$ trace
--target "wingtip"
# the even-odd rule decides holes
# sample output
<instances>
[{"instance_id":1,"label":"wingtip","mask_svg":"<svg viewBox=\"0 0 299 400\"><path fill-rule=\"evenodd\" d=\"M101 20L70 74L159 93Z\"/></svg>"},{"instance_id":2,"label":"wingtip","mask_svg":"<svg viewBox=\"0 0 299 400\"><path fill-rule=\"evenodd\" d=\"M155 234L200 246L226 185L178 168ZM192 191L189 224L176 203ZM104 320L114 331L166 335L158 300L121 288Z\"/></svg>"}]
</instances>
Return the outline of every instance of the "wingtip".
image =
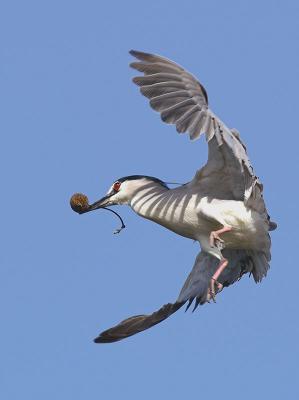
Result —
<instances>
[{"instance_id":1,"label":"wingtip","mask_svg":"<svg viewBox=\"0 0 299 400\"><path fill-rule=\"evenodd\" d=\"M132 56L137 58L141 56L148 55L148 53L143 52L132 49L129 52L130 56L131 54Z\"/></svg>"},{"instance_id":2,"label":"wingtip","mask_svg":"<svg viewBox=\"0 0 299 400\"><path fill-rule=\"evenodd\" d=\"M97 344L101 344L112 343L117 341L121 339L115 338L117 339L109 337L108 337L104 335L100 334L99 336L94 339L93 338L93 342Z\"/></svg>"},{"instance_id":3,"label":"wingtip","mask_svg":"<svg viewBox=\"0 0 299 400\"><path fill-rule=\"evenodd\" d=\"M129 52L129 54L141 61L151 61L153 57L157 57L153 54L136 50L131 49Z\"/></svg>"},{"instance_id":4,"label":"wingtip","mask_svg":"<svg viewBox=\"0 0 299 400\"><path fill-rule=\"evenodd\" d=\"M168 303L164 305L158 310L148 315L136 315L128 318L111 328L107 330L100 333L99 336L94 339L94 343L111 343L119 341L127 338L148 329L157 324L163 321L179 309L186 302L176 302L174 303Z\"/></svg>"}]
</instances>

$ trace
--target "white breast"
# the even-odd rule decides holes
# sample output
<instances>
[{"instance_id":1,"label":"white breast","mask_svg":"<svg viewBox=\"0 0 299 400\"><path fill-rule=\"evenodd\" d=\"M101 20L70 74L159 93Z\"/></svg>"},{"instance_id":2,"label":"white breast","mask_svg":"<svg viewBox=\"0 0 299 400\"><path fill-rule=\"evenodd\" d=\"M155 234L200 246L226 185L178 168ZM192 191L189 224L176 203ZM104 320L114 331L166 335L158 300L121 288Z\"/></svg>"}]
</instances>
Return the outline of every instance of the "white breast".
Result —
<instances>
[{"instance_id":1,"label":"white breast","mask_svg":"<svg viewBox=\"0 0 299 400\"><path fill-rule=\"evenodd\" d=\"M222 235L227 247L238 248L255 248L259 241L263 241L268 229L267 223L263 219L258 213L246 207L243 202L231 200L210 200L206 197L202 198L196 193L188 193L183 186L173 190L163 190L153 194L153 191L145 192L140 191L131 202L131 206L135 212L143 217L151 220L182 236L197 240L203 235L208 237L211 231L218 229L222 226L232 226L232 232Z\"/></svg>"},{"instance_id":2,"label":"white breast","mask_svg":"<svg viewBox=\"0 0 299 400\"><path fill-rule=\"evenodd\" d=\"M227 247L232 248L258 248L268 242L268 223L264 216L246 206L242 201L228 200L219 200L215 199L209 202L207 198L203 198L199 206L199 212L209 219L213 219L223 226L229 226L232 228L231 232L223 233L223 238Z\"/></svg>"}]
</instances>

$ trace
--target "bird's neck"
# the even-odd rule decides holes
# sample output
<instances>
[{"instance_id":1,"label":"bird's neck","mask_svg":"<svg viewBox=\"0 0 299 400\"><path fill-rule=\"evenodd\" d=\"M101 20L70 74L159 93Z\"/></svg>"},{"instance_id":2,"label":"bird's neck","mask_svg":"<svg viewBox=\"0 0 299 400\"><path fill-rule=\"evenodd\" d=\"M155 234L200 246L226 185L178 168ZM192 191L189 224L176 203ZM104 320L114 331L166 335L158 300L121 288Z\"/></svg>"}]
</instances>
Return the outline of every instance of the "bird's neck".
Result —
<instances>
[{"instance_id":1,"label":"bird's neck","mask_svg":"<svg viewBox=\"0 0 299 400\"><path fill-rule=\"evenodd\" d=\"M196 212L196 208L198 204L198 196L190 190L189 195L185 185L174 189L168 189L160 185L154 185L149 189L137 191L129 203L131 207L136 213L145 218L151 220L180 235L186 237L196 240L199 222Z\"/></svg>"},{"instance_id":2,"label":"bird's neck","mask_svg":"<svg viewBox=\"0 0 299 400\"><path fill-rule=\"evenodd\" d=\"M156 184L152 184L138 190L131 200L130 203L131 208L139 215L145 218L158 222L161 211L165 202L168 197L169 189L161 185Z\"/></svg>"}]
</instances>

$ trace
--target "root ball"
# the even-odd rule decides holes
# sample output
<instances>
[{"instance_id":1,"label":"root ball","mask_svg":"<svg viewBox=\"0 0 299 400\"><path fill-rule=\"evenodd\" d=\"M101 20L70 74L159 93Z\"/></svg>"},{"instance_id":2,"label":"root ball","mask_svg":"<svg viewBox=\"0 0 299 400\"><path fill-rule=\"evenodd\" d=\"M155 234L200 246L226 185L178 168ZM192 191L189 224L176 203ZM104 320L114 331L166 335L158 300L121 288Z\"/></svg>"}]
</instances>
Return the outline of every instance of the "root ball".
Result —
<instances>
[{"instance_id":1,"label":"root ball","mask_svg":"<svg viewBox=\"0 0 299 400\"><path fill-rule=\"evenodd\" d=\"M89 201L87 196L81 193L76 193L71 197L70 201L70 205L74 212L81 213L85 211L89 206Z\"/></svg>"}]
</instances>

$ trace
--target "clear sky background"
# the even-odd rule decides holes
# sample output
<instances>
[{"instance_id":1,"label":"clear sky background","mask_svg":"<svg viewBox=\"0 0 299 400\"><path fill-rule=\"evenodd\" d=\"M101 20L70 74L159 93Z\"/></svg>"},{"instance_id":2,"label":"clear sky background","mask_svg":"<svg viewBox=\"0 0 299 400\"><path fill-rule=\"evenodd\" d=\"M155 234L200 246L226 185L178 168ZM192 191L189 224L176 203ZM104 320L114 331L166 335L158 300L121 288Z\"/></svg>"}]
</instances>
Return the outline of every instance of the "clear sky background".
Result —
<instances>
[{"instance_id":1,"label":"clear sky background","mask_svg":"<svg viewBox=\"0 0 299 400\"><path fill-rule=\"evenodd\" d=\"M293 399L298 398L298 218L298 82L299 60L298 38L299 1L194 1L30 1L2 1L0 13L1 204L0 301L0 396L2 400L157 399L207 398L238 399ZM80 190L93 201L104 195L114 179L131 174L147 174L169 181L187 182L205 161L207 153L205 140L190 142L187 136L177 135L174 127L163 124L131 82L134 72L128 68L130 48L161 54L178 62L198 77L207 89L212 110L229 126L237 128L247 146L255 171L263 182L269 212L280 228L272 234L273 244L271 268L267 278L259 286L247 277L221 293L216 304L205 305L193 313L180 311L162 324L122 342L109 345L96 345L91 341L101 331L131 315L150 312L175 299L194 261L199 246L137 216L128 207L115 208L124 217L127 229L116 237L111 233L120 224L113 215L104 211L78 217L69 207L69 197Z\"/></svg>"}]
</instances>

